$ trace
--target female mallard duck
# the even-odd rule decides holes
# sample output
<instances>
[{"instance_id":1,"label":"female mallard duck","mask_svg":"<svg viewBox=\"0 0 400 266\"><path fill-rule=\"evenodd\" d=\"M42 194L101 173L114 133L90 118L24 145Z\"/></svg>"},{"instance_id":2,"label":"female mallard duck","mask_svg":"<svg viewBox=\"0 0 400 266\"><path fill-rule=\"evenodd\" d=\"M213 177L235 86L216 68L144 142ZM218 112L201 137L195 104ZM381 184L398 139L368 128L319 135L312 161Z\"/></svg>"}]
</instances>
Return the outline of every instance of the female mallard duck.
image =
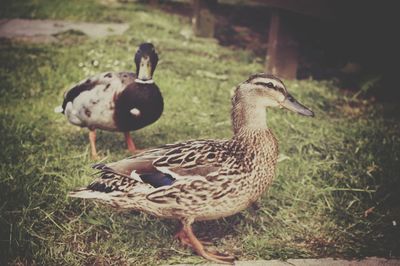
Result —
<instances>
[{"instance_id":1,"label":"female mallard duck","mask_svg":"<svg viewBox=\"0 0 400 266\"><path fill-rule=\"evenodd\" d=\"M267 127L265 107L283 107L306 116L314 116L313 112L298 102L289 94L281 80L271 75L257 74L237 86L232 102L232 117L234 136L228 140L193 140L164 146L156 149L152 149L126 159L106 165L98 164L93 167L101 171L101 176L87 187L70 193L72 197L98 199L118 208L140 210L162 218L179 219L183 226L176 236L183 243L193 248L195 252L207 259L218 262L232 262L234 257L215 254L207 251L193 233L191 225L194 221L216 219L232 215L244 209L257 200L270 185L275 173L275 168L278 155L278 143L272 131Z\"/></svg>"},{"instance_id":2,"label":"female mallard duck","mask_svg":"<svg viewBox=\"0 0 400 266\"><path fill-rule=\"evenodd\" d=\"M98 158L95 144L96 138L96 129L124 132L126 142L129 150L133 153L136 149L135 145L130 136L129 131L140 129L154 122L161 116L163 109L163 99L158 87L152 79L153 74L158 61L158 56L152 43L144 43L139 46L134 59L136 66L136 73L127 72L111 73L113 72L102 73L84 80L79 83L66 92L62 106L56 108L56 112L64 113L70 123L83 127L89 127L89 138L91 146L91 153L94 158Z\"/></svg>"}]
</instances>

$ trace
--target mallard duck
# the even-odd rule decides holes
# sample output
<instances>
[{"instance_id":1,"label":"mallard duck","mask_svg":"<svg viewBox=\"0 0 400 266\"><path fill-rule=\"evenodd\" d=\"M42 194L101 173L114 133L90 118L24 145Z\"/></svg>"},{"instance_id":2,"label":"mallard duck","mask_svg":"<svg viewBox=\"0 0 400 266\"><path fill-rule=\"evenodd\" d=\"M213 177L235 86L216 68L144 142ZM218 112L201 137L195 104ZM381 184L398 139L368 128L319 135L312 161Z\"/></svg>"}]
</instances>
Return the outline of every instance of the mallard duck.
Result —
<instances>
[{"instance_id":1,"label":"mallard duck","mask_svg":"<svg viewBox=\"0 0 400 266\"><path fill-rule=\"evenodd\" d=\"M275 174L275 169L278 156L278 143L273 133L266 123L265 107L282 107L306 116L314 116L313 112L298 102L289 94L282 81L274 76L261 73L253 75L237 86L232 101L232 119L234 135L231 139L221 140L192 140L163 146L155 149L151 149L123 160L108 164L98 164L93 167L99 170L100 176L88 186L70 193L68 196L101 200L117 208L139 210L160 217L180 220L183 228L175 235L181 242L191 247L198 254L209 260L221 263L228 263L234 260L233 256L217 254L207 251L193 233L191 225L195 221L216 219L232 215L244 209L256 201L271 184Z\"/></svg>"},{"instance_id":2,"label":"mallard duck","mask_svg":"<svg viewBox=\"0 0 400 266\"><path fill-rule=\"evenodd\" d=\"M140 129L156 121L161 115L163 111L163 99L159 89L152 79L158 60L158 56L152 43L144 43L139 46L134 58L136 66L136 73L128 72L121 72L117 73L109 72L103 73L87 78L83 80L66 92L62 106L57 107L55 111L64 114L70 123L82 127L87 127L89 130L89 139L91 147L91 153L94 158L97 158L96 141L96 129L124 132L126 144L128 148L131 152L135 152L136 147L130 135L129 131Z\"/></svg>"}]
</instances>

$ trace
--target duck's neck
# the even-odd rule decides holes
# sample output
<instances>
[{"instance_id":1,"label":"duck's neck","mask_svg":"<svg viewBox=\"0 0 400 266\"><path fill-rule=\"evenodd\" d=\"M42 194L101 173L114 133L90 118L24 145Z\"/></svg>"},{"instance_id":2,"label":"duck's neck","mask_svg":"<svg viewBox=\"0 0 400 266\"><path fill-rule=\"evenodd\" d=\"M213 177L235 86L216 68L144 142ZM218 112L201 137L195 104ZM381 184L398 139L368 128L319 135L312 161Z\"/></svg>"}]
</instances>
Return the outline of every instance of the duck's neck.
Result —
<instances>
[{"instance_id":1,"label":"duck's neck","mask_svg":"<svg viewBox=\"0 0 400 266\"><path fill-rule=\"evenodd\" d=\"M153 79L145 80L140 79L136 78L135 81L136 83L145 84L154 84L154 80Z\"/></svg>"},{"instance_id":2,"label":"duck's neck","mask_svg":"<svg viewBox=\"0 0 400 266\"><path fill-rule=\"evenodd\" d=\"M260 102L256 101L252 102L246 101L246 99L242 99L235 97L232 101L233 106L231 115L232 117L233 130L235 135L242 129L249 130L266 130L268 129L266 121L266 114L265 107Z\"/></svg>"}]
</instances>

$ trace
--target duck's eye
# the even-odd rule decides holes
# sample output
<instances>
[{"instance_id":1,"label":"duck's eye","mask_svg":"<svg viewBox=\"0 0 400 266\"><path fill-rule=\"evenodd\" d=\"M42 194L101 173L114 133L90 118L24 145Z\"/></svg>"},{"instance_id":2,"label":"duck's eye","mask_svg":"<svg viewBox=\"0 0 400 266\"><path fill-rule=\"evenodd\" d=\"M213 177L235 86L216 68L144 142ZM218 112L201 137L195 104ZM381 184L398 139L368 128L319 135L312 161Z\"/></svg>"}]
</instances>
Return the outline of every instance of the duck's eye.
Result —
<instances>
[{"instance_id":1,"label":"duck's eye","mask_svg":"<svg viewBox=\"0 0 400 266\"><path fill-rule=\"evenodd\" d=\"M270 82L266 83L262 82L257 82L253 84L264 86L267 86L269 88L275 89L274 84Z\"/></svg>"}]
</instances>

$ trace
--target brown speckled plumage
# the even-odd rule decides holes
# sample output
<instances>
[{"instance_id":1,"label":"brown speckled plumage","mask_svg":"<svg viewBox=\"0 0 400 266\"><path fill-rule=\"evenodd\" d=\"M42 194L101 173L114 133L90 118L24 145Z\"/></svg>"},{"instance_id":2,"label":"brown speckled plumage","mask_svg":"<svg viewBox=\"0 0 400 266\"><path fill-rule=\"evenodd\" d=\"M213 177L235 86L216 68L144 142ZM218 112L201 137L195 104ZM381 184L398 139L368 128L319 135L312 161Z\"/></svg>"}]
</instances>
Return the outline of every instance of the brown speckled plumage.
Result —
<instances>
[{"instance_id":1,"label":"brown speckled plumage","mask_svg":"<svg viewBox=\"0 0 400 266\"><path fill-rule=\"evenodd\" d=\"M277 106L281 104L285 107L285 101L288 94L285 88L286 95L280 90L270 88L273 81L276 86L284 86L281 81L270 76L264 76L259 74L238 85L232 101L232 119L234 130L234 136L228 140L195 140L168 145L142 153L120 161L106 165L101 164L94 167L101 171L101 176L86 188L70 193L70 196L99 199L119 208L140 210L159 217L177 219L181 220L184 228L176 235L182 242L191 246L197 253L210 260L221 262L232 262L232 257L219 256L206 251L194 236L190 226L194 221L216 219L234 214L244 209L254 202L268 189L275 175L275 171L278 154L278 142L271 130L266 126L265 108L269 106ZM303 113L307 111L299 109Z\"/></svg>"}]
</instances>

